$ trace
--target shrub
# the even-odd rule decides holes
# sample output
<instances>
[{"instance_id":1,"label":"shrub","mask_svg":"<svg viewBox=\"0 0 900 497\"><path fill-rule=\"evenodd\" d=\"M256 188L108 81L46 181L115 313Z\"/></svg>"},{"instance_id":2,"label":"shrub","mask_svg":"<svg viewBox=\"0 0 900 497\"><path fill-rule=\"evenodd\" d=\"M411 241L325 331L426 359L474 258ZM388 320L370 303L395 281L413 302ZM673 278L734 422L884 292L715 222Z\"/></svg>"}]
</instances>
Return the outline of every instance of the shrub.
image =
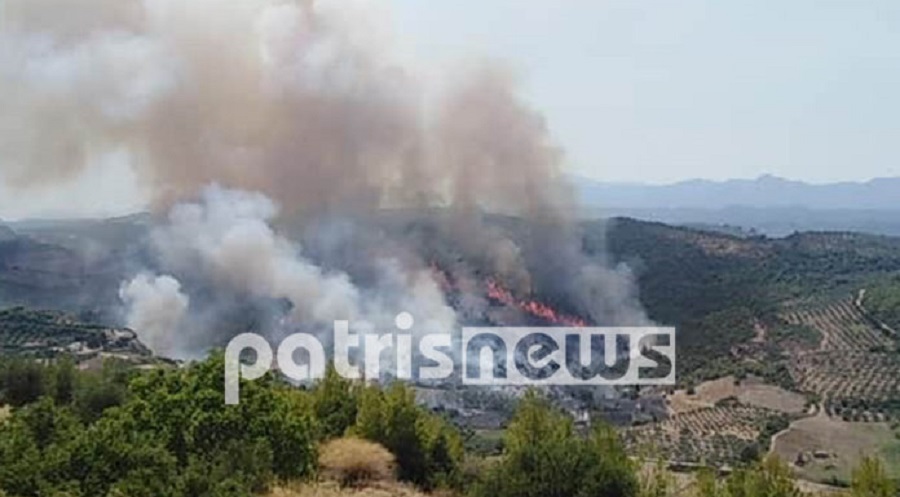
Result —
<instances>
[{"instance_id":1,"label":"shrub","mask_svg":"<svg viewBox=\"0 0 900 497\"><path fill-rule=\"evenodd\" d=\"M462 459L463 445L458 432L441 418L425 410L416 404L414 391L401 383L396 383L384 390L370 386L360 392L356 424L352 431L358 436L381 444L395 454L399 480L413 483L426 489L457 486L460 463Z\"/></svg>"},{"instance_id":2,"label":"shrub","mask_svg":"<svg viewBox=\"0 0 900 497\"><path fill-rule=\"evenodd\" d=\"M851 495L854 497L891 497L896 495L897 491L897 486L888 476L885 468L880 460L870 457L864 457L859 466L852 472Z\"/></svg>"},{"instance_id":3,"label":"shrub","mask_svg":"<svg viewBox=\"0 0 900 497\"><path fill-rule=\"evenodd\" d=\"M776 457L772 456L748 468L740 468L727 478L724 484L724 494L733 497L798 497L802 495L795 484L789 468Z\"/></svg>"},{"instance_id":4,"label":"shrub","mask_svg":"<svg viewBox=\"0 0 900 497\"><path fill-rule=\"evenodd\" d=\"M545 400L531 391L522 402L506 433L505 450L501 460L487 470L472 492L475 497L589 497L601 495L608 497L633 497L637 495L639 487L635 469L625 453L617 434L611 429L602 425L595 427L590 436L585 439L575 432L571 419L551 407Z\"/></svg>"},{"instance_id":5,"label":"shrub","mask_svg":"<svg viewBox=\"0 0 900 497\"><path fill-rule=\"evenodd\" d=\"M350 486L361 487L374 482L391 481L395 479L396 462L393 454L379 444L361 439L351 437L332 440L324 444L320 450L319 462L322 476L328 479L335 480L342 486Z\"/></svg>"},{"instance_id":6,"label":"shrub","mask_svg":"<svg viewBox=\"0 0 900 497\"><path fill-rule=\"evenodd\" d=\"M0 365L0 395L2 395L2 402L15 407L19 407L34 402L43 395L46 391L48 381L43 367L37 362L17 359L4 364Z\"/></svg>"},{"instance_id":7,"label":"shrub","mask_svg":"<svg viewBox=\"0 0 900 497\"><path fill-rule=\"evenodd\" d=\"M64 388L14 411L8 421L0 424L0 489L20 497L47 495L155 497L237 497L266 492L276 480L299 480L311 475L315 467L314 421L306 393L268 378L244 385L240 406L225 406L223 385L224 357L219 352L207 360L179 370L157 370L136 375L112 365L101 373L76 372L71 406L58 404L68 398L66 380L57 384Z\"/></svg>"},{"instance_id":8,"label":"shrub","mask_svg":"<svg viewBox=\"0 0 900 497\"><path fill-rule=\"evenodd\" d=\"M357 386L349 380L343 378L338 374L333 366L329 366L324 379L317 384L313 394L313 408L315 416L319 424L321 437L326 440L342 436L355 424L357 415Z\"/></svg>"}]
</instances>

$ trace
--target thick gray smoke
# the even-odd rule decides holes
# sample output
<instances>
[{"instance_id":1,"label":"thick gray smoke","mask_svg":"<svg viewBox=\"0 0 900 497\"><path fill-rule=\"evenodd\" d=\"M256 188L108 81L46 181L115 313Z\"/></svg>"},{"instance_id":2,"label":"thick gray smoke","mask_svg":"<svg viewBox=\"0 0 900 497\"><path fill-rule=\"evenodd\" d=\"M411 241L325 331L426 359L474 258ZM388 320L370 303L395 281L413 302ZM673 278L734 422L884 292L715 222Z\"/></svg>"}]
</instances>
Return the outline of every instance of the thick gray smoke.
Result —
<instances>
[{"instance_id":1,"label":"thick gray smoke","mask_svg":"<svg viewBox=\"0 0 900 497\"><path fill-rule=\"evenodd\" d=\"M561 152L550 142L544 120L518 100L510 73L482 66L452 77L441 91L424 88L412 69L399 63L382 41L369 35L367 20L344 8L345 2L295 0L3 0L0 21L0 179L19 188L61 181L81 174L113 153L126 157L159 212L170 212L168 223L154 236L162 272L177 275L185 286L226 287L233 301L245 296L289 301L293 321L326 322L336 317L353 317L377 323L403 309L424 317L425 310L395 307L419 305L441 322L453 321L435 283L421 268L428 265L401 250L389 257L377 255L361 264L373 280L362 286L344 267L324 267L273 227L276 221L308 226L320 219L356 219L386 207L439 208L446 213L437 230L520 294L539 286L573 303L579 312L602 324L639 324L644 321L627 272L609 269L605 261L582 256L569 193L560 179ZM192 319L147 324L155 304L143 304L142 294L156 300L173 286L139 278L122 290L138 326L174 330L190 326ZM519 243L482 221L484 211L517 215L534 224L526 243ZM337 266L360 265L346 259Z\"/></svg>"}]
</instances>

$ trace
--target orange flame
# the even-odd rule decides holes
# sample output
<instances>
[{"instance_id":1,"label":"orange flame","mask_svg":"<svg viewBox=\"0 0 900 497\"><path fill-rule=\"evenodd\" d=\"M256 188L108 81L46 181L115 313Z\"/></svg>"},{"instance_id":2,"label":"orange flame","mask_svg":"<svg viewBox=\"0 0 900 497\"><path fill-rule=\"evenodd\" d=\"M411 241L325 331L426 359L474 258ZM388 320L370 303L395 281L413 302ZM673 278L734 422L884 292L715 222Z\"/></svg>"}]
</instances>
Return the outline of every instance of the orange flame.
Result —
<instances>
[{"instance_id":1,"label":"orange flame","mask_svg":"<svg viewBox=\"0 0 900 497\"><path fill-rule=\"evenodd\" d=\"M511 292L502 286L496 280L490 279L487 282L487 294L489 298L505 305L517 308L528 314L546 321L553 324L572 327L587 327L587 322L580 318L563 314L555 310L546 304L533 300L520 300L514 297Z\"/></svg>"}]
</instances>

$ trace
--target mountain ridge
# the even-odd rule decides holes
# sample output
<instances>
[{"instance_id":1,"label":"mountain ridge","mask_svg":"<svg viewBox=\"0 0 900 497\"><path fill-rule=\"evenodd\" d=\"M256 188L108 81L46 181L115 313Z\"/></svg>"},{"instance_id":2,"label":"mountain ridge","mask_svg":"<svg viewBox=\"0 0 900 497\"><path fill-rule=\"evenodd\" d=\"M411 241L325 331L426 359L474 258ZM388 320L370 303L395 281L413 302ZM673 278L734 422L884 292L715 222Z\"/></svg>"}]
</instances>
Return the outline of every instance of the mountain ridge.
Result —
<instances>
[{"instance_id":1,"label":"mountain ridge","mask_svg":"<svg viewBox=\"0 0 900 497\"><path fill-rule=\"evenodd\" d=\"M733 207L774 208L803 208L817 210L877 210L900 211L900 177L881 177L862 182L847 181L830 183L816 184L769 175L763 175L754 179L731 179L722 181L695 179L660 185L626 182L605 182L577 176L570 176L585 207L599 207L629 209L663 208L668 209L719 209Z\"/></svg>"}]
</instances>

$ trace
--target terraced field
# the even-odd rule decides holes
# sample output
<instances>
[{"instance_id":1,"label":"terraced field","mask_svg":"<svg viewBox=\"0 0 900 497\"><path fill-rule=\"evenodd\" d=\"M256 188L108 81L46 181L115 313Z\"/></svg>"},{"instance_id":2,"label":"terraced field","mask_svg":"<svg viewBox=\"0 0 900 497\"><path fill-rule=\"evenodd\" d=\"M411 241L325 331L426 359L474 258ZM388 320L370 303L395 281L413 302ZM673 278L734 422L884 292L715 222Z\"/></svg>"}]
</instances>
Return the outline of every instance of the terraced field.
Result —
<instances>
[{"instance_id":1,"label":"terraced field","mask_svg":"<svg viewBox=\"0 0 900 497\"><path fill-rule=\"evenodd\" d=\"M800 390L817 395L827 414L849 421L883 421L896 418L900 415L900 359L894 339L885 332L871 324L852 300L846 300L816 309L797 310L783 315L783 319L791 324L811 327L823 334L819 349L799 352L792 356L789 367L791 375Z\"/></svg>"},{"instance_id":2,"label":"terraced field","mask_svg":"<svg viewBox=\"0 0 900 497\"><path fill-rule=\"evenodd\" d=\"M767 439L776 429L787 426L787 415L771 410L737 404L696 410L674 416L662 422L633 428L626 430L624 437L630 449L639 453L650 453L673 463L688 464L705 464L717 466L737 463L764 449L761 439Z\"/></svg>"},{"instance_id":3,"label":"terraced field","mask_svg":"<svg viewBox=\"0 0 900 497\"><path fill-rule=\"evenodd\" d=\"M887 334L871 325L862 313L851 299L846 299L830 305L818 308L797 310L785 313L782 318L790 324L808 326L817 330L822 334L821 351L868 350L883 348L890 348L894 347L894 342Z\"/></svg>"}]
</instances>

